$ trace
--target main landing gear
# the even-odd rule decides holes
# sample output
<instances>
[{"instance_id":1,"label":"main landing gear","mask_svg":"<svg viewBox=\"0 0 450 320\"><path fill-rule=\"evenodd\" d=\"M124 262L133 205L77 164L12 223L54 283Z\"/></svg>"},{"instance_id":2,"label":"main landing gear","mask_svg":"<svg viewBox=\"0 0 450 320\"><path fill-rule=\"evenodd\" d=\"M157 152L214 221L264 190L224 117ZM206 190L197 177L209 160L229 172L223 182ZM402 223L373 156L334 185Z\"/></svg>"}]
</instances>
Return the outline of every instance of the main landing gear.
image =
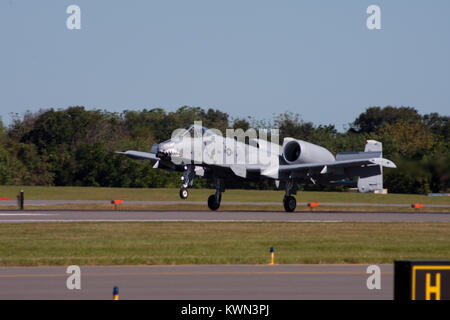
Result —
<instances>
[{"instance_id":1,"label":"main landing gear","mask_svg":"<svg viewBox=\"0 0 450 320\"><path fill-rule=\"evenodd\" d=\"M288 197L284 197L283 201L284 207L286 212L292 212L295 210L296 206L296 199L292 196L286 196Z\"/></svg>"},{"instance_id":2,"label":"main landing gear","mask_svg":"<svg viewBox=\"0 0 450 320\"><path fill-rule=\"evenodd\" d=\"M222 179L216 179L216 193L212 195L209 196L208 201L208 206L210 210L215 211L220 207L221 199L221 193L224 192L225 192L225 187L224 183Z\"/></svg>"},{"instance_id":3,"label":"main landing gear","mask_svg":"<svg viewBox=\"0 0 450 320\"><path fill-rule=\"evenodd\" d=\"M296 206L296 199L291 195L294 194L294 196L297 192L297 185L293 180L289 180L286 182L285 193L286 191L283 201L284 207L286 212L292 212L295 210Z\"/></svg>"}]
</instances>

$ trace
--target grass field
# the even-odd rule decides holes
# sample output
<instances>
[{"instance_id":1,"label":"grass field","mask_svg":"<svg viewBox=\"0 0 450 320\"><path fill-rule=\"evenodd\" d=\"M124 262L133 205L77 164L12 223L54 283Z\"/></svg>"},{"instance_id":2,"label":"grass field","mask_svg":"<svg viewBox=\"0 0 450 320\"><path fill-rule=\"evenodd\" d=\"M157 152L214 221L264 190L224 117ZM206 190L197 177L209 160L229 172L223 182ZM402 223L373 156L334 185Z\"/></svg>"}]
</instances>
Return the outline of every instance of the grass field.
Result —
<instances>
[{"instance_id":1,"label":"grass field","mask_svg":"<svg viewBox=\"0 0 450 320\"><path fill-rule=\"evenodd\" d=\"M25 192L25 199L30 200L109 200L116 199L140 201L179 201L178 189L119 188L70 187L51 187L29 186L0 186L0 198L8 197L14 200L22 188ZM450 205L450 197L431 197L423 195L395 194L389 194L385 195L377 194L365 194L345 192L316 192L306 191L297 193L297 202L346 202L369 203L402 204L420 203L429 204L441 204ZM223 194L222 201L257 202L281 202L284 195L284 191L256 190L237 190L229 189ZM206 201L209 195L216 191L209 189L190 189L189 200L196 201Z\"/></svg>"},{"instance_id":2,"label":"grass field","mask_svg":"<svg viewBox=\"0 0 450 320\"><path fill-rule=\"evenodd\" d=\"M448 259L450 255L450 223L286 223L216 222L212 223L194 222L151 222L147 223L64 223L8 224L0 225L0 266L70 265L126 265L149 264L264 264L269 262L269 247L274 246L276 263L284 264L291 263L390 263L397 259Z\"/></svg>"},{"instance_id":3,"label":"grass field","mask_svg":"<svg viewBox=\"0 0 450 320\"><path fill-rule=\"evenodd\" d=\"M269 249L272 245L276 251L276 262L284 264L291 263L390 263L398 259L450 259L450 223L326 223L208 222L87 223L77 223L0 224L0 266L71 265L195 264L264 264L269 262ZM0 197L14 199L20 190L25 190L25 200L104 200L121 199L127 201L179 201L178 189L153 189L58 187L0 186ZM417 203L450 205L450 197L430 197L418 195L399 195L395 194L381 195L340 192L298 192L297 202L329 202L403 204ZM255 202L279 202L280 206L222 205L222 210L283 210L281 203L284 191L227 190L222 197L223 201ZM363 210L410 211L409 207L329 207L321 205L320 210ZM189 201L205 201L215 190L191 189ZM90 205L60 205L61 209L112 209L108 204ZM154 206L150 209L186 209L185 205L173 206ZM149 206L127 205L123 209L149 209ZM205 205L190 205L188 209L206 209ZM297 211L308 210L304 207L298 207ZM436 207L435 211L449 210Z\"/></svg>"}]
</instances>

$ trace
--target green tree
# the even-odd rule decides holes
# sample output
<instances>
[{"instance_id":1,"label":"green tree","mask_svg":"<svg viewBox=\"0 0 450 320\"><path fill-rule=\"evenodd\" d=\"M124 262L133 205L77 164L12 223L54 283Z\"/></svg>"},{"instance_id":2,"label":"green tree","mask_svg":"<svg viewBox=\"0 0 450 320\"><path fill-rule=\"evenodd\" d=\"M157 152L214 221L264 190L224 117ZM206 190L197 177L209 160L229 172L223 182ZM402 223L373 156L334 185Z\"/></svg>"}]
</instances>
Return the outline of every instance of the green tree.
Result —
<instances>
[{"instance_id":1,"label":"green tree","mask_svg":"<svg viewBox=\"0 0 450 320\"><path fill-rule=\"evenodd\" d=\"M285 137L292 137L296 139L307 140L314 131L314 125L310 122L306 122L302 120L299 114L295 114L289 112L278 115L275 119L274 124L279 130L281 142Z\"/></svg>"},{"instance_id":2,"label":"green tree","mask_svg":"<svg viewBox=\"0 0 450 320\"><path fill-rule=\"evenodd\" d=\"M385 108L377 107L373 107L367 108L365 112L361 113L351 125L350 130L354 132L363 133L368 133L375 132L382 127L387 124L393 125L399 122L409 123L421 121L421 117L415 108L407 107L400 107L398 108L390 106L383 107Z\"/></svg>"}]
</instances>

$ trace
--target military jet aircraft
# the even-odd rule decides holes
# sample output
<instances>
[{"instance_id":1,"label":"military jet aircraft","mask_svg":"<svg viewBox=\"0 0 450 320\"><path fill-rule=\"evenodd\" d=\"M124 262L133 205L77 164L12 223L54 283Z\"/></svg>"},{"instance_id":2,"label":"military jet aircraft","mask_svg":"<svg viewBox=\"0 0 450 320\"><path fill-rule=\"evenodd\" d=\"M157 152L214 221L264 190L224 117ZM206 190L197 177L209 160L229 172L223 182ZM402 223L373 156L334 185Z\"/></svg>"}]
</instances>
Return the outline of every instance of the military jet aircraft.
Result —
<instances>
[{"instance_id":1,"label":"military jet aircraft","mask_svg":"<svg viewBox=\"0 0 450 320\"><path fill-rule=\"evenodd\" d=\"M357 177L357 184L359 192L370 192L383 189L382 174L382 167L396 168L395 164L391 161L382 157L382 144L374 140L367 140L364 152L345 152L339 153L335 156L325 148L308 142L292 138L285 138L281 146L277 143L256 137L252 132L241 130L225 137L217 130L205 128L197 122L183 129L177 130L169 140L153 145L150 152L130 150L123 152L115 152L132 158L151 161L153 168L182 172L182 183L179 194L182 199L186 199L188 195L188 188L192 186L195 176L210 178L215 182L216 192L208 198L208 207L212 210L217 210L220 206L222 194L228 180L247 179L251 180L268 179L274 180L276 187L285 190L283 201L284 207L287 212L293 212L297 206L295 197L299 184L311 183L316 184L340 184Z\"/></svg>"}]
</instances>

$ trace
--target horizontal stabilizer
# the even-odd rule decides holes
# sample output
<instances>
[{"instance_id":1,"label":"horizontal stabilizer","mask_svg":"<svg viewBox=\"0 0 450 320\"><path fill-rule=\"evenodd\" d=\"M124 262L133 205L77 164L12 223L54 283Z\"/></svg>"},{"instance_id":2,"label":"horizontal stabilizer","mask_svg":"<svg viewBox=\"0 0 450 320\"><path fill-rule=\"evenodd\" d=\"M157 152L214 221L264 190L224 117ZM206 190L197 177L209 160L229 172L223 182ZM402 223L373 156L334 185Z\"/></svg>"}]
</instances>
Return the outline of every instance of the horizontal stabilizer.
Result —
<instances>
[{"instance_id":1,"label":"horizontal stabilizer","mask_svg":"<svg viewBox=\"0 0 450 320\"><path fill-rule=\"evenodd\" d=\"M380 151L377 151L373 152L342 152L337 154L336 157L336 161L355 160L361 160L365 159L378 158L382 156L382 152Z\"/></svg>"}]
</instances>

